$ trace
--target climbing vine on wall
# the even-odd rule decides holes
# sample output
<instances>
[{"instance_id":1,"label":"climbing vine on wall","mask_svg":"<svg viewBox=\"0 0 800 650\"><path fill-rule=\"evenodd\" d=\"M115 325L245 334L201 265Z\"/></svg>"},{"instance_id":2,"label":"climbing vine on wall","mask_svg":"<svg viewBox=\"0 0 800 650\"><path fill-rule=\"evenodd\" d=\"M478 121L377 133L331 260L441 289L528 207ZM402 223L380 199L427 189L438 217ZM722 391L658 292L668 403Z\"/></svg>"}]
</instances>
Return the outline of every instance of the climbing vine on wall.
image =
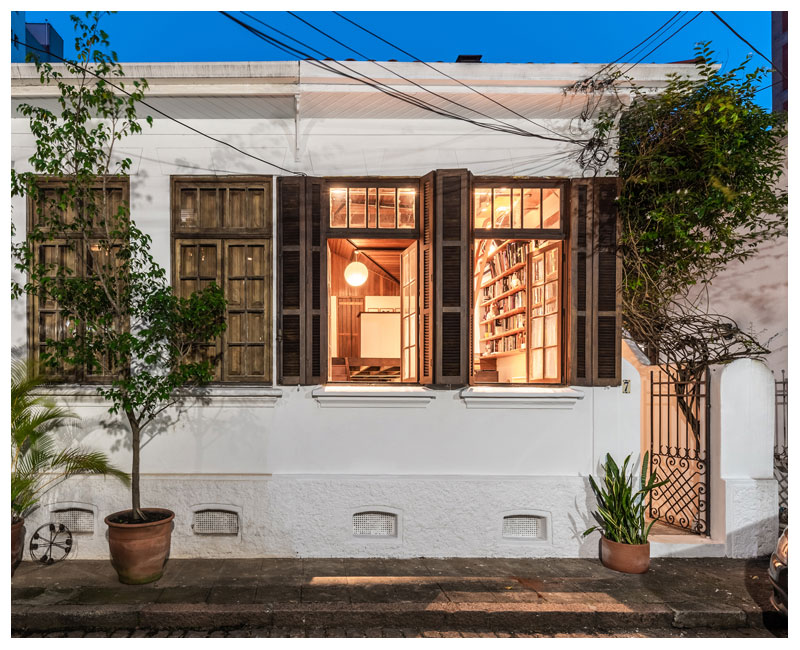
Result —
<instances>
[{"instance_id":1,"label":"climbing vine on wall","mask_svg":"<svg viewBox=\"0 0 800 650\"><path fill-rule=\"evenodd\" d=\"M722 73L708 44L699 45L695 75L669 75L666 87L655 92L639 87L617 72L610 72L605 82L584 80L567 91L587 95L586 120L596 114L595 132L581 159L584 169L597 170L608 158L616 162L621 183L619 201L623 271L622 296L623 323L628 336L646 352L652 362L675 364L692 374L708 366L742 357L757 358L769 352L765 345L724 315L709 313L705 290L716 276L731 263L742 262L755 254L761 243L787 234L787 192L778 188L785 157L786 115L768 112L755 102L756 91L768 85L768 69L744 72L745 63ZM600 94L606 95L606 107L600 110Z\"/></svg>"}]
</instances>

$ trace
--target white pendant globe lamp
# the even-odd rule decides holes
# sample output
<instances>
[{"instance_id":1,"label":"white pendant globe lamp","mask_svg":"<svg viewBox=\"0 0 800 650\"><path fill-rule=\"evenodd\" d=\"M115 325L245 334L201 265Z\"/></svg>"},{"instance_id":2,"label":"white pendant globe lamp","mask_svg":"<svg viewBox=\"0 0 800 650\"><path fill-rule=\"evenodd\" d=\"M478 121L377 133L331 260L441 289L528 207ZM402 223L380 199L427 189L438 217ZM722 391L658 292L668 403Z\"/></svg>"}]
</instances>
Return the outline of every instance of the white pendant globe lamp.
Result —
<instances>
[{"instance_id":1,"label":"white pendant globe lamp","mask_svg":"<svg viewBox=\"0 0 800 650\"><path fill-rule=\"evenodd\" d=\"M354 287L362 286L367 281L368 275L368 270L365 264L357 260L358 252L355 250L356 260L348 264L344 271L344 276L347 283Z\"/></svg>"}]
</instances>

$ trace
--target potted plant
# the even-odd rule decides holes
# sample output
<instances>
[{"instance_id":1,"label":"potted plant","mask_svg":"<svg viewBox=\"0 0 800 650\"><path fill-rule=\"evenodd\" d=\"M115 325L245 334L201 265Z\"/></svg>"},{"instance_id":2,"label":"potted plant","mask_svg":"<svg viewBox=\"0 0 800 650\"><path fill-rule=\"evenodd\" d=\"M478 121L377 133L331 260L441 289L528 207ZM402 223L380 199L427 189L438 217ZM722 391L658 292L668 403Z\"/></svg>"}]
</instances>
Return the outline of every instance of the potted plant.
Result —
<instances>
[{"instance_id":1,"label":"potted plant","mask_svg":"<svg viewBox=\"0 0 800 650\"><path fill-rule=\"evenodd\" d=\"M216 359L207 353L225 328L226 305L221 288L211 282L186 298L175 296L165 271L150 254L151 239L130 219L127 178L132 160L117 155L115 144L144 128L135 111L148 85L142 78L125 87L123 73L105 33L98 27L99 12L86 12L86 19L74 15L76 62L65 62L66 74L47 63L35 62L43 84L58 87L60 114L40 105L24 104L17 109L28 118L37 146L29 161L33 172L12 172L12 196L27 196L32 212L24 241L12 243L15 267L27 280L13 286L13 293L57 305L63 328L40 336L39 361L47 369L95 384L97 392L109 402L109 412L127 422L132 451L130 508L106 516L112 562L122 583L141 584L160 578L169 552L174 513L167 509L141 506L140 461L143 433L157 427L159 416L182 400L183 388L213 380ZM45 243L65 252L48 258L41 253Z\"/></svg>"},{"instance_id":2,"label":"potted plant","mask_svg":"<svg viewBox=\"0 0 800 650\"><path fill-rule=\"evenodd\" d=\"M668 481L658 481L656 472L646 478L649 456L647 451L643 457L639 479L639 490L634 489L637 477L633 471L629 476L627 472L630 455L626 456L621 470L609 454L606 455L606 464L601 466L605 473L602 489L590 475L589 481L597 502L598 510L592 514L600 526L591 526L583 533L583 537L600 528L602 534L600 545L600 558L604 566L624 573L643 573L648 570L650 562L650 546L647 539L655 520L648 523L645 517L647 505L646 500L652 490L665 485Z\"/></svg>"},{"instance_id":3,"label":"potted plant","mask_svg":"<svg viewBox=\"0 0 800 650\"><path fill-rule=\"evenodd\" d=\"M57 406L48 397L36 394L36 390L44 383L44 378L29 371L28 365L21 361L16 361L12 363L11 376L11 573L13 574L22 554L25 516L35 509L44 494L71 476L78 474L95 474L115 476L127 484L130 476L110 464L105 454L77 448L59 449L55 439L55 432L69 419L77 419L76 414Z\"/></svg>"}]
</instances>

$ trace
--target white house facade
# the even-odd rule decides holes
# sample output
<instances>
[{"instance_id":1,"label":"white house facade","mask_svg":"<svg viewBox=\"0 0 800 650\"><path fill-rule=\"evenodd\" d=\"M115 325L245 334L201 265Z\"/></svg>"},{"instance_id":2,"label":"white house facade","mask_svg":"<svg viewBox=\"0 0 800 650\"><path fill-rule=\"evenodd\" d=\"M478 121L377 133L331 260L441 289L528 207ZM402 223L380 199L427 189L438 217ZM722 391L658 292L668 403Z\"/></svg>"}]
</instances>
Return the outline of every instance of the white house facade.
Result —
<instances>
[{"instance_id":1,"label":"white house facade","mask_svg":"<svg viewBox=\"0 0 800 650\"><path fill-rule=\"evenodd\" d=\"M511 134L430 113L366 85L296 62L127 64L127 77L148 79L153 126L123 141L119 155L132 158L130 176L118 185L138 226L152 237L152 251L180 294L218 281L228 298L228 330L214 351L221 358L216 381L167 414L150 430L142 453L142 504L176 511L171 557L596 557L597 536L583 537L594 503L587 481L608 453L618 460L650 450L651 368L623 341L617 304L616 181L611 177L584 178L576 159L584 97L565 95L562 89L598 70L588 64L435 64L470 87L449 80L418 63L385 63L394 71L454 102L448 109L481 122L512 125L550 139ZM742 361L714 371L708 394L701 534L663 530L653 537L653 555L752 556L768 552L777 535L777 489L772 474L773 379L762 363ZM64 482L30 518L31 527L60 517L75 527L78 558L108 557L103 516L130 506L124 486L92 476ZM108 452L119 467L130 464L130 440L91 385L65 384L50 389L83 417L72 439ZM54 89L41 86L32 64L13 64L11 166L26 171L35 145L26 120L14 112L21 101L56 106ZM33 354L49 322L22 299L11 302L12 355ZM414 97L430 99L421 89L363 61L346 64ZM692 65L638 65L638 84L659 89L669 72L692 73ZM11 214L19 232L25 232L27 205L15 199Z\"/></svg>"}]
</instances>

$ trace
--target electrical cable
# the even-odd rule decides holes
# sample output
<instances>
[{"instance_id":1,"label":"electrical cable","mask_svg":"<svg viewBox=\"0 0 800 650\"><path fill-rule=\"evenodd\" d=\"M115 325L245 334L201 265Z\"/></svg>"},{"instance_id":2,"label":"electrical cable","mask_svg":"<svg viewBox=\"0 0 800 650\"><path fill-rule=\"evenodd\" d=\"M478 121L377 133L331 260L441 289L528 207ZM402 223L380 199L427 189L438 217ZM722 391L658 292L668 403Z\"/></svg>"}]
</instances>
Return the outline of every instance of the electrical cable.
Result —
<instances>
[{"instance_id":1,"label":"electrical cable","mask_svg":"<svg viewBox=\"0 0 800 650\"><path fill-rule=\"evenodd\" d=\"M649 41L662 31L666 29L676 18L687 12L678 11L655 31L636 45L596 72L588 78L589 80L600 74L610 67L619 62L622 58L627 56L637 50Z\"/></svg>"},{"instance_id":2,"label":"electrical cable","mask_svg":"<svg viewBox=\"0 0 800 650\"><path fill-rule=\"evenodd\" d=\"M227 12L221 11L223 15L277 48L293 56L304 57L310 64L333 73L370 86L390 96L423 109L442 116L467 122L477 126L515 135L519 135L580 145L580 141L565 138L559 134L558 138L533 133L514 127L510 129L491 124L487 124L452 112L393 88L362 73L359 73L343 63L335 60L324 53L290 36L254 17L249 16L274 31L308 48L352 73L343 72L320 60L308 55L308 53L293 47L264 33L260 30L238 19Z\"/></svg>"},{"instance_id":3,"label":"electrical cable","mask_svg":"<svg viewBox=\"0 0 800 650\"><path fill-rule=\"evenodd\" d=\"M556 135L562 135L545 126L534 121L460 80L446 73L427 62L423 61L417 57L352 20L337 11L333 11L334 14L404 54L409 57L451 80L471 90L479 95L519 117L540 128L542 128Z\"/></svg>"},{"instance_id":4,"label":"electrical cable","mask_svg":"<svg viewBox=\"0 0 800 650\"><path fill-rule=\"evenodd\" d=\"M711 11L711 13L736 36L752 49L756 53L764 59L786 80L786 76L783 71L778 68L771 60L762 53L746 39L740 34L728 23L715 11Z\"/></svg>"},{"instance_id":5,"label":"electrical cable","mask_svg":"<svg viewBox=\"0 0 800 650\"><path fill-rule=\"evenodd\" d=\"M400 74L383 65L379 62L371 59L366 55L340 41L331 35L317 27L308 21L291 11L287 11L287 13L329 39L366 60L370 61L379 67L394 75L431 94L445 101L453 104L461 108L475 113L487 119L496 121L510 128L517 129L519 128L488 115L476 109L464 105L459 102L444 96L423 86L415 81ZM258 19L245 12L241 12L257 20ZM550 132L560 135L553 131Z\"/></svg>"},{"instance_id":6,"label":"electrical cable","mask_svg":"<svg viewBox=\"0 0 800 650\"><path fill-rule=\"evenodd\" d=\"M635 66L640 64L643 60L665 44L674 37L695 20L704 12L699 10L697 14L686 22L670 35L649 51L633 64L625 70L622 74L627 75Z\"/></svg>"},{"instance_id":7,"label":"electrical cable","mask_svg":"<svg viewBox=\"0 0 800 650\"><path fill-rule=\"evenodd\" d=\"M173 117L162 110L157 108L143 100L139 100L139 103L153 111L201 136L228 147L248 157L275 168L288 173L297 175L306 176L304 172L293 171L249 153L229 143L207 134ZM129 97L133 96L123 88L87 68L82 66L75 62L64 58L46 50L22 43L17 39L12 38L11 41L30 49L52 56L57 59L97 78L102 80L108 85Z\"/></svg>"}]
</instances>

